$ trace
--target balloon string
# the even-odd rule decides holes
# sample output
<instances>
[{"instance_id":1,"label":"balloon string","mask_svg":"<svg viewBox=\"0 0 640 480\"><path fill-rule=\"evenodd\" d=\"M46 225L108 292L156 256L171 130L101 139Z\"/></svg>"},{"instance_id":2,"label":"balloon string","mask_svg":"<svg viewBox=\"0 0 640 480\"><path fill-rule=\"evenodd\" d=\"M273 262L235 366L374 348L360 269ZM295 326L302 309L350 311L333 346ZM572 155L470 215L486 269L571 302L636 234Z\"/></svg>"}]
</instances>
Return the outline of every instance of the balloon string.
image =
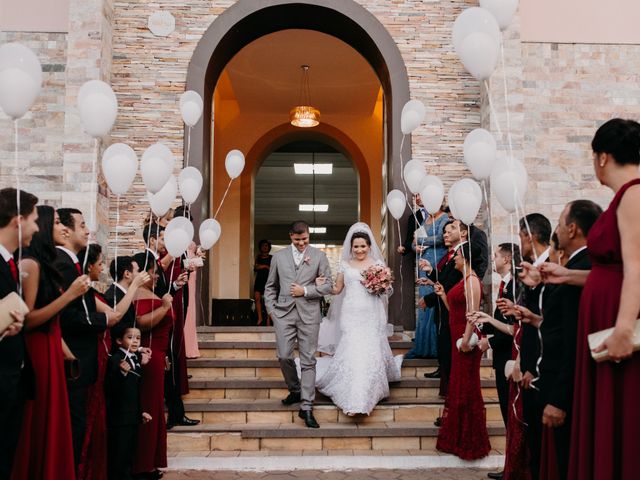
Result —
<instances>
[{"instance_id":1,"label":"balloon string","mask_svg":"<svg viewBox=\"0 0 640 480\"><path fill-rule=\"evenodd\" d=\"M115 281L118 281L118 228L120 219L119 212L120 195L119 194L115 197L117 198L116 207L116 214L115 237L114 260L115 270ZM113 309L115 310L117 303L116 299L116 295L114 293L114 304Z\"/></svg>"},{"instance_id":2,"label":"balloon string","mask_svg":"<svg viewBox=\"0 0 640 480\"><path fill-rule=\"evenodd\" d=\"M488 99L490 108L491 116L492 117L497 131L498 131L498 135L502 138L503 136L498 120L496 112L493 104L492 97L489 86L488 81L489 80L484 80L484 83L487 94Z\"/></svg>"},{"instance_id":3,"label":"balloon string","mask_svg":"<svg viewBox=\"0 0 640 480\"><path fill-rule=\"evenodd\" d=\"M230 180L227 187L219 206L218 207L215 213L213 218L216 219L218 214L220 211L225 201L233 181L233 179L230 179Z\"/></svg>"},{"instance_id":4,"label":"balloon string","mask_svg":"<svg viewBox=\"0 0 640 480\"><path fill-rule=\"evenodd\" d=\"M504 42L501 41L501 59L503 75L503 84L505 103L506 116L507 128L507 136L509 151L510 158L513 158L513 153L512 140L510 118L509 100L507 82L507 78L505 64L504 46Z\"/></svg>"},{"instance_id":5,"label":"balloon string","mask_svg":"<svg viewBox=\"0 0 640 480\"><path fill-rule=\"evenodd\" d=\"M89 229L90 227L89 238L85 251L81 274L85 274L88 261L89 253L89 249L92 242L93 232L92 230L95 228L95 220L96 198L97 193L95 189L95 185L97 181L96 176L96 168L98 149L98 141L97 137L94 141L94 154L92 158L92 175L90 180L91 184L90 218L90 222ZM92 324L89 313L88 307L86 302L85 293L82 297L82 301L87 321L90 326Z\"/></svg>"},{"instance_id":6,"label":"balloon string","mask_svg":"<svg viewBox=\"0 0 640 480\"><path fill-rule=\"evenodd\" d=\"M190 166L189 165L190 148L191 132L192 127L188 125L187 134L187 142L186 159L185 166L186 167Z\"/></svg>"},{"instance_id":7,"label":"balloon string","mask_svg":"<svg viewBox=\"0 0 640 480\"><path fill-rule=\"evenodd\" d=\"M18 119L14 119L14 161L15 171L16 193L16 204L17 210L16 214L18 217L18 261L17 265L18 277L18 295L23 296L23 282L21 269L22 251L22 222L21 218L20 185L19 165L18 156Z\"/></svg>"},{"instance_id":8,"label":"balloon string","mask_svg":"<svg viewBox=\"0 0 640 480\"><path fill-rule=\"evenodd\" d=\"M400 311L402 311L403 307L403 276L402 263L402 259L400 259L400 266L399 270L400 274L400 296L401 300ZM398 231L399 239L401 238L401 232L399 219L396 219L397 227Z\"/></svg>"},{"instance_id":9,"label":"balloon string","mask_svg":"<svg viewBox=\"0 0 640 480\"><path fill-rule=\"evenodd\" d=\"M483 179L481 183L482 183L484 198L487 210L487 226L489 233L489 244L490 250L489 254L491 265L491 271L495 271L495 265L493 253L494 253L493 240L492 222L490 205L488 200L487 185L487 179Z\"/></svg>"}]
</instances>

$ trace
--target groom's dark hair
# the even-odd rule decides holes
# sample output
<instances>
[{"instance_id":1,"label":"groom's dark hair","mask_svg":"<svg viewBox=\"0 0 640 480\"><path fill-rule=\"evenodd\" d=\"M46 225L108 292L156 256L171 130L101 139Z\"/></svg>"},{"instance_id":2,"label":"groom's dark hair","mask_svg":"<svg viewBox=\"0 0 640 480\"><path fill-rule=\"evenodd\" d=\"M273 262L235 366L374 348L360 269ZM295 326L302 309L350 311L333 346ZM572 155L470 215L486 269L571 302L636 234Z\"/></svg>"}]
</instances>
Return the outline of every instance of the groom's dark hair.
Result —
<instances>
[{"instance_id":1,"label":"groom's dark hair","mask_svg":"<svg viewBox=\"0 0 640 480\"><path fill-rule=\"evenodd\" d=\"M289 232L291 234L298 234L309 233L309 225L306 221L302 220L297 220L290 225Z\"/></svg>"}]
</instances>

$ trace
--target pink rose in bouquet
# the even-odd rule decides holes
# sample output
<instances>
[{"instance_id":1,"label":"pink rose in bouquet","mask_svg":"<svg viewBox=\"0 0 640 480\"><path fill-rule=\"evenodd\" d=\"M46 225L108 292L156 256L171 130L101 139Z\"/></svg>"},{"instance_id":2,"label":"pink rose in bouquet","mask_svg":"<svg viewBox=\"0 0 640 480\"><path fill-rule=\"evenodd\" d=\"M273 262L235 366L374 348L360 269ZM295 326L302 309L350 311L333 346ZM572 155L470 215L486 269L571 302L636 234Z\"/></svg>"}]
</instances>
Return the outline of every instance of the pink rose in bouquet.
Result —
<instances>
[{"instance_id":1,"label":"pink rose in bouquet","mask_svg":"<svg viewBox=\"0 0 640 480\"><path fill-rule=\"evenodd\" d=\"M369 293L376 295L391 294L392 290L393 276L390 268L382 265L375 264L361 272L362 278L361 283L366 288Z\"/></svg>"}]
</instances>

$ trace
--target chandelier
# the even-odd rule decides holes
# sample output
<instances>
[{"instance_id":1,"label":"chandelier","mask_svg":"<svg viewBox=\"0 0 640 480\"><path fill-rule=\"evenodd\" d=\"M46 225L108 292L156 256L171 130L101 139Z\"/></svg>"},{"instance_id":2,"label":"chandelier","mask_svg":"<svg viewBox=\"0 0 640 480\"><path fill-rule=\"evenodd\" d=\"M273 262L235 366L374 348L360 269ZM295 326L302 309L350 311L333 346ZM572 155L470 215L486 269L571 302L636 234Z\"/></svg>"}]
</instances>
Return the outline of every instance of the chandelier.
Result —
<instances>
[{"instance_id":1,"label":"chandelier","mask_svg":"<svg viewBox=\"0 0 640 480\"><path fill-rule=\"evenodd\" d=\"M302 73L298 106L295 106L290 112L290 123L294 126L303 128L316 127L319 123L320 114L319 110L311 106L309 79L309 65L301 65Z\"/></svg>"}]
</instances>

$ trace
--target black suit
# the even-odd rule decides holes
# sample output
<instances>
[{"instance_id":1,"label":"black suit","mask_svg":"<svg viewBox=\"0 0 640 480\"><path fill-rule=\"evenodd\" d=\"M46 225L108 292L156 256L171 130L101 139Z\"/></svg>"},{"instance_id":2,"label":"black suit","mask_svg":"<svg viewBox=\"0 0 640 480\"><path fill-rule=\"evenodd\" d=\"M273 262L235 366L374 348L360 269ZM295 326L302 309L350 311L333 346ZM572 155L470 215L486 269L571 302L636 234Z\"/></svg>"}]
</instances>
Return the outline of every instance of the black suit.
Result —
<instances>
[{"instance_id":1,"label":"black suit","mask_svg":"<svg viewBox=\"0 0 640 480\"><path fill-rule=\"evenodd\" d=\"M106 314L96 312L96 301L93 291L89 290L85 295L76 299L65 307L60 313L60 323L63 338L69 348L79 361L80 373L77 379L67 381L71 419L75 461L78 465L86 428L86 412L87 390L96 381L98 373L98 334L104 331L107 327ZM58 249L57 256L54 265L61 275L63 288L67 289L79 275L74 262L66 252ZM87 308L85 312L84 303Z\"/></svg>"},{"instance_id":2,"label":"black suit","mask_svg":"<svg viewBox=\"0 0 640 480\"><path fill-rule=\"evenodd\" d=\"M424 224L425 217L421 208L415 211L415 218L413 213L409 215L407 222L405 240L403 245L405 249L403 255L408 255L413 253L413 249L414 233L420 225Z\"/></svg>"},{"instance_id":3,"label":"black suit","mask_svg":"<svg viewBox=\"0 0 640 480\"><path fill-rule=\"evenodd\" d=\"M141 422L142 414L140 399L140 383L142 372L140 357L134 353L128 362L132 368L125 376L120 368L120 364L126 357L125 352L119 349L109 359L106 376L106 389L108 432L108 463L109 479L117 480L130 479L137 439L138 426Z\"/></svg>"},{"instance_id":4,"label":"black suit","mask_svg":"<svg viewBox=\"0 0 640 480\"><path fill-rule=\"evenodd\" d=\"M509 384L504 374L504 370L506 362L512 359L513 336L506 334L495 328L490 324L485 324L483 328L483 334L494 334L488 341L493 353L493 367L495 371L496 385L500 405L501 413L505 426L507 425L508 415ZM514 301L513 289L514 281L512 277L508 283L503 288L502 295L498 295L498 299L502 298ZM492 315L495 319L505 324L510 325L514 323L513 317L505 317L497 307Z\"/></svg>"},{"instance_id":5,"label":"black suit","mask_svg":"<svg viewBox=\"0 0 640 480\"><path fill-rule=\"evenodd\" d=\"M471 261L473 270L481 281L487 270L489 263L489 251L486 233L482 230L471 224L469 233L470 243L473 246L478 249L480 255L472 256Z\"/></svg>"},{"instance_id":6,"label":"black suit","mask_svg":"<svg viewBox=\"0 0 640 480\"><path fill-rule=\"evenodd\" d=\"M21 428L23 407L25 399L26 373L23 367L26 357L26 352L23 331L14 336L4 338L0 343L0 479L8 479L10 475L13 459ZM0 255L0 300L12 292L17 292L17 284L13 277L8 263Z\"/></svg>"},{"instance_id":7,"label":"black suit","mask_svg":"<svg viewBox=\"0 0 640 480\"><path fill-rule=\"evenodd\" d=\"M571 414L573 395L573 385L575 366L579 304L582 291L582 287L567 285L546 285L543 295L543 322L540 328L543 344L543 356L540 366L540 378L537 383L539 391L535 392L536 399L535 406L536 424L540 437L535 439L537 443L529 445L532 450L537 449L534 456L538 456L541 444L542 420L543 410L548 403L568 413L561 427L554 428L556 455L560 478L566 478L568 466L571 423ZM586 249L579 252L568 261L566 268L577 270L591 270L591 263Z\"/></svg>"},{"instance_id":8,"label":"black suit","mask_svg":"<svg viewBox=\"0 0 640 480\"><path fill-rule=\"evenodd\" d=\"M126 294L113 283L106 291L103 296L108 305L111 307L118 304L122 300ZM119 323L120 326L135 326L135 308L133 302L124 314ZM112 334L112 344L111 346L113 351L117 350L116 338Z\"/></svg>"},{"instance_id":9,"label":"black suit","mask_svg":"<svg viewBox=\"0 0 640 480\"><path fill-rule=\"evenodd\" d=\"M448 385L451 366L451 336L449 322L449 314L448 310L438 295L434 291L423 298L427 308L435 307L435 317L438 330L438 360L441 377L440 388L440 394L444 396L448 393ZM441 267L437 274L435 267L428 277L434 282L438 281L443 287L445 292L447 292L462 279L462 273L455 269L455 263L453 258Z\"/></svg>"}]
</instances>

